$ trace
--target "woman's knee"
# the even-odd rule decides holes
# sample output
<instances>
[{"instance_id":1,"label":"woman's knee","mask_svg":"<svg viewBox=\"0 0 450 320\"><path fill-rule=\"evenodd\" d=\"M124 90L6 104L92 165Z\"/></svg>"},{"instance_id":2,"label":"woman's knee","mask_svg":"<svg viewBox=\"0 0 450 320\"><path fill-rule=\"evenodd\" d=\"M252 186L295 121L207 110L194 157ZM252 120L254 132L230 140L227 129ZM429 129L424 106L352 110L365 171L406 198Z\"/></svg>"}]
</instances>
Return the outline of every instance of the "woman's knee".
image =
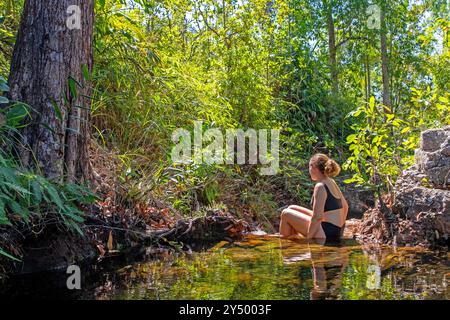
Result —
<instances>
[{"instance_id":1,"label":"woman's knee","mask_svg":"<svg viewBox=\"0 0 450 320\"><path fill-rule=\"evenodd\" d=\"M286 220L287 218L288 220L291 215L291 213L288 208L286 209L284 209L281 213L280 218Z\"/></svg>"},{"instance_id":2,"label":"woman's knee","mask_svg":"<svg viewBox=\"0 0 450 320\"><path fill-rule=\"evenodd\" d=\"M290 219L295 216L295 214L296 212L291 209L287 208L288 209L284 209L281 214L281 218L286 220Z\"/></svg>"},{"instance_id":3,"label":"woman's knee","mask_svg":"<svg viewBox=\"0 0 450 320\"><path fill-rule=\"evenodd\" d=\"M287 209L291 210L295 212L298 212L306 214L306 211L307 209L300 206L294 205L290 205Z\"/></svg>"}]
</instances>

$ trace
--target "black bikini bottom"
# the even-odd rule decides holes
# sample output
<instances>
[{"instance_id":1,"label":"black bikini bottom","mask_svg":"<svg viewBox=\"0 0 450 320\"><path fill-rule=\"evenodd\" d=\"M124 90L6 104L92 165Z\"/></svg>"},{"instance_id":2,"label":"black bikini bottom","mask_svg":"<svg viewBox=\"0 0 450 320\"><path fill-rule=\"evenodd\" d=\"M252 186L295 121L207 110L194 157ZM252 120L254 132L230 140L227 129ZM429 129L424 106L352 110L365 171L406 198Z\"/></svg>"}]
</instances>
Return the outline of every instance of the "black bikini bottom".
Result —
<instances>
[{"instance_id":1,"label":"black bikini bottom","mask_svg":"<svg viewBox=\"0 0 450 320\"><path fill-rule=\"evenodd\" d=\"M321 225L324 232L327 240L340 240L341 236L341 228L331 223L327 222L321 222Z\"/></svg>"}]
</instances>

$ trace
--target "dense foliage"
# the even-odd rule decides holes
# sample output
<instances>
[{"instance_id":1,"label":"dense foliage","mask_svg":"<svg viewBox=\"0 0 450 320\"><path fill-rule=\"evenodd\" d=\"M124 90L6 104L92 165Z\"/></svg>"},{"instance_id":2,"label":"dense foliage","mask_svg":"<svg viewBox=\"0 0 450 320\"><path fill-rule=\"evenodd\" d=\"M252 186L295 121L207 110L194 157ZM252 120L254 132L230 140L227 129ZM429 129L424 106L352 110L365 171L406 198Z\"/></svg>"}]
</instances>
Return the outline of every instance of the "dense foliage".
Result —
<instances>
[{"instance_id":1,"label":"dense foliage","mask_svg":"<svg viewBox=\"0 0 450 320\"><path fill-rule=\"evenodd\" d=\"M268 182L271 186L279 181L284 190L302 198L309 194L305 189L304 167L311 153L322 150L346 162L345 168L354 176L349 180L384 190L392 184L403 167L410 165L420 130L449 124L448 108L449 90L448 7L445 1L399 2L375 2L385 13L385 25L377 29L371 25L370 3L365 1L199 1L182 0L178 1L136 1L125 6L125 1L100 1L97 6L96 45L96 95L94 111L94 123L99 134L106 143L119 149L129 170L138 163L145 163L147 172L162 172L167 168L166 159L172 146L170 136L176 127L192 128L195 120L202 119L206 127L231 128L282 128L282 179L273 176ZM208 175L215 179L218 168L188 168L177 182L177 193L170 192L177 203L186 195L191 199L193 188L202 184L208 186ZM380 51L380 35L386 33L388 41L388 61L391 105L383 105L382 57ZM330 75L329 10L334 24L337 76ZM222 172L235 181L237 177L219 167Z\"/></svg>"}]
</instances>

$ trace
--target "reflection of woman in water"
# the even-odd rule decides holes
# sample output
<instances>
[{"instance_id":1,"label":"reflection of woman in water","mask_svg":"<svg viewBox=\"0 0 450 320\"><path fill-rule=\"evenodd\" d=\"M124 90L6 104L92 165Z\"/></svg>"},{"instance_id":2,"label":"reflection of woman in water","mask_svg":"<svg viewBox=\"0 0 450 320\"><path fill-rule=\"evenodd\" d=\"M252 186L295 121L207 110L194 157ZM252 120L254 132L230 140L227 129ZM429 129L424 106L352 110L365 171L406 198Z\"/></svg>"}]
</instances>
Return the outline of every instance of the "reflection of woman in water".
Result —
<instances>
[{"instance_id":1,"label":"reflection of woman in water","mask_svg":"<svg viewBox=\"0 0 450 320\"><path fill-rule=\"evenodd\" d=\"M311 159L309 165L309 172L312 180L318 182L315 186L312 201L312 210L299 206L293 205L282 211L279 232L282 237L294 237L300 233L303 237L310 238L316 238L332 240L340 239L342 235L348 211L348 206L347 202L339 188L332 178L339 174L340 168L338 164L327 156L323 154L316 154Z\"/></svg>"},{"instance_id":2,"label":"reflection of woman in water","mask_svg":"<svg viewBox=\"0 0 450 320\"><path fill-rule=\"evenodd\" d=\"M313 281L313 287L311 290L310 297L312 300L332 298L338 298L336 297L332 297L333 293L339 292L342 285L342 279L349 260L349 255L345 246L327 245L325 244L325 240L316 240L317 241L323 241L319 244L324 244L324 249L316 250L310 250L311 254Z\"/></svg>"},{"instance_id":3,"label":"reflection of woman in water","mask_svg":"<svg viewBox=\"0 0 450 320\"><path fill-rule=\"evenodd\" d=\"M287 264L295 263L304 260L311 260L312 270L313 286L310 292L310 297L312 300L332 298L335 299L340 297L335 296L341 291L343 276L349 262L349 253L346 247L336 243L330 243L325 239L309 239L307 244L308 248L307 252L300 250L295 255L287 254L281 250L283 262ZM302 240L297 240L302 242L302 249L306 245ZM282 245L280 241L281 249Z\"/></svg>"}]
</instances>

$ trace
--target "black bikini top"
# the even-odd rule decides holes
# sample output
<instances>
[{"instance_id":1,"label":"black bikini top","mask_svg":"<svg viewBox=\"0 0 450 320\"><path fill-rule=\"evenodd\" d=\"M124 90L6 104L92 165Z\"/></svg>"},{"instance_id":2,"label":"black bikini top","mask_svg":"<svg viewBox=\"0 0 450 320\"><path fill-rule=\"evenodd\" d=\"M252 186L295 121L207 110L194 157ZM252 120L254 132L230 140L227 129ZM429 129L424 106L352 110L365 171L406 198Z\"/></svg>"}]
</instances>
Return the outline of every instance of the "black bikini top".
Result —
<instances>
[{"instance_id":1,"label":"black bikini top","mask_svg":"<svg viewBox=\"0 0 450 320\"><path fill-rule=\"evenodd\" d=\"M326 184L324 183L325 188L326 190L327 196L324 207L324 212L335 210L343 208L342 201L342 199L338 198L335 197L331 192ZM311 200L311 206L313 206L314 196Z\"/></svg>"}]
</instances>

